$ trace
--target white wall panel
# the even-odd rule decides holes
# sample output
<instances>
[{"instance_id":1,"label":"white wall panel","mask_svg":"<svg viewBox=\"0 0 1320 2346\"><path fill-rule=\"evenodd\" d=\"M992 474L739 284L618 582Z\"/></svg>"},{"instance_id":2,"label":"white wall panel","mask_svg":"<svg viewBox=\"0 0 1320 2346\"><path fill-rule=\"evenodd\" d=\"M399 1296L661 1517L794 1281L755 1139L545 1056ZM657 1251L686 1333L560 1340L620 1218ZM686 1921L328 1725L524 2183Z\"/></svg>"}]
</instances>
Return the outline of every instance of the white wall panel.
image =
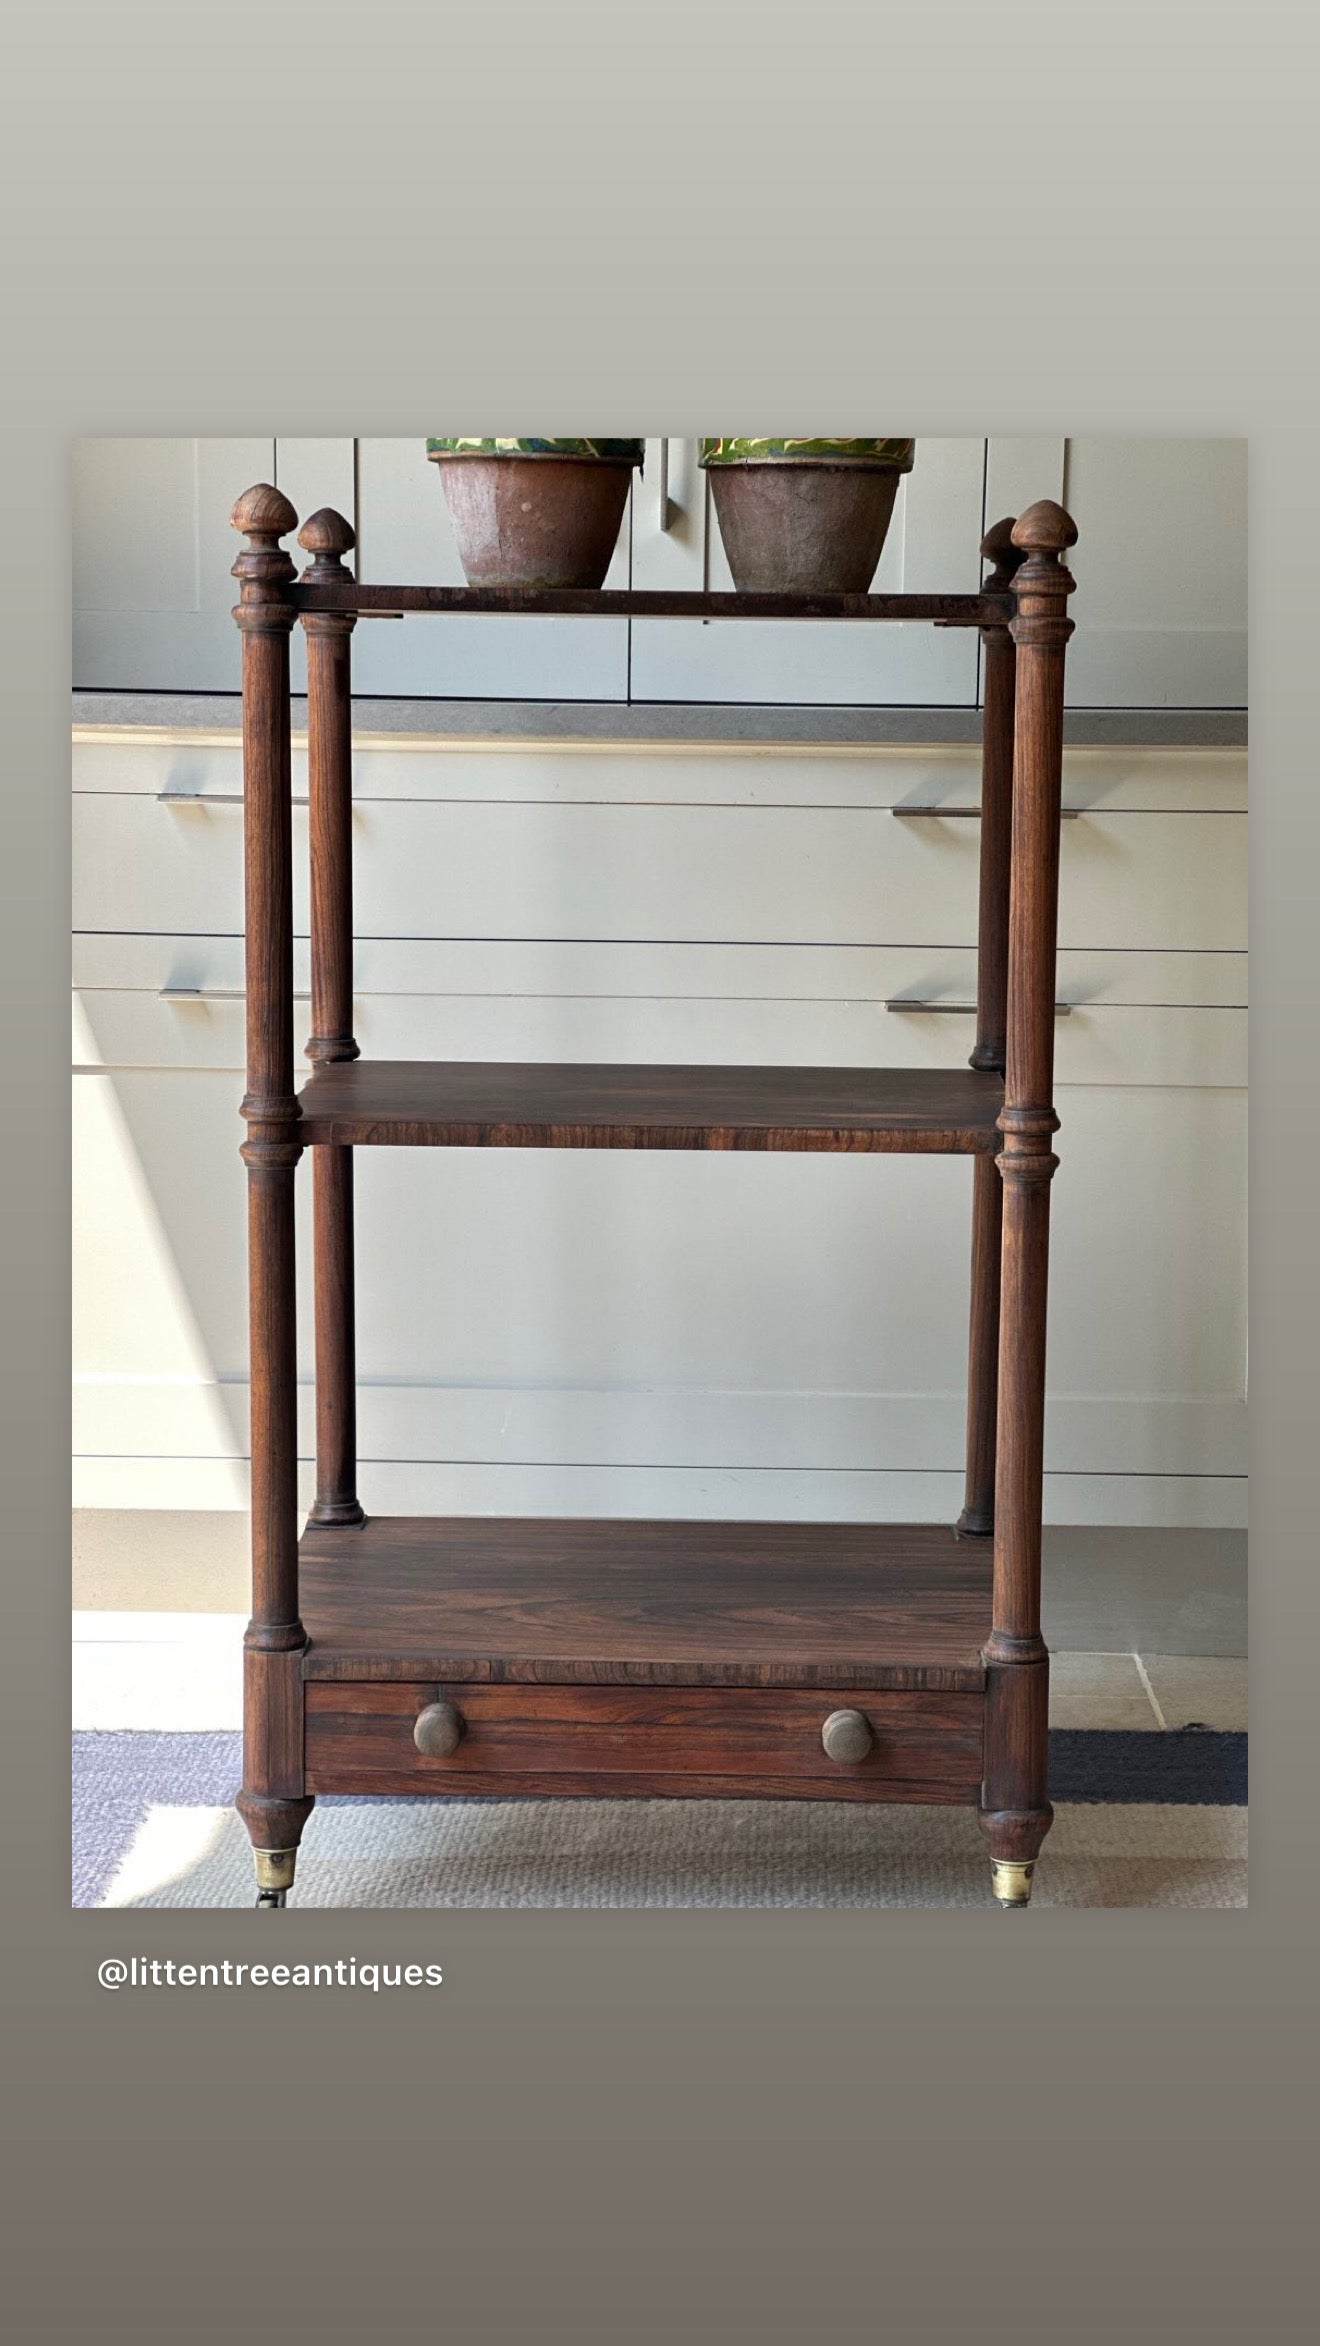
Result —
<instances>
[{"instance_id":1,"label":"white wall panel","mask_svg":"<svg viewBox=\"0 0 1320 2346\"><path fill-rule=\"evenodd\" d=\"M1247 698L1247 441L1240 439L1126 439L1111 436L1068 441L1066 502L1079 528L1078 546L1068 558L1079 585L1070 605L1077 630L1068 650L1067 695L1071 706L1244 706Z\"/></svg>"},{"instance_id":2,"label":"white wall panel","mask_svg":"<svg viewBox=\"0 0 1320 2346\"><path fill-rule=\"evenodd\" d=\"M275 445L273 438L208 439L86 438L73 443L73 683L82 688L237 691L242 647L231 614L238 593L229 572L242 542L229 526L230 507L246 488L274 477Z\"/></svg>"},{"instance_id":3,"label":"white wall panel","mask_svg":"<svg viewBox=\"0 0 1320 2346\"><path fill-rule=\"evenodd\" d=\"M754 1469L674 1469L662 1475L631 1467L510 1467L436 1462L379 1464L373 1471L371 1502L381 1515L513 1514L693 1519L949 1523L964 1500L962 1472L941 1474L898 1472L777 1473ZM1235 1476L1045 1474L1044 1517L1046 1524L1245 1529L1246 1482ZM74 1508L228 1511L248 1507L247 1471L231 1461L116 1458L75 1458L72 1477ZM299 1503L305 1510L314 1495L315 1471L308 1462L298 1470Z\"/></svg>"},{"instance_id":4,"label":"white wall panel","mask_svg":"<svg viewBox=\"0 0 1320 2346\"><path fill-rule=\"evenodd\" d=\"M1064 502L1067 442L1061 437L1029 436L994 436L986 444L985 520L987 529L1004 517L1016 518L1033 503L1045 499Z\"/></svg>"},{"instance_id":5,"label":"white wall panel","mask_svg":"<svg viewBox=\"0 0 1320 2346\"><path fill-rule=\"evenodd\" d=\"M353 643L354 689L363 694L472 698L626 700L628 669L627 620L411 616L401 621L360 620ZM426 461L424 438L412 440L363 438L358 444L358 576L370 583L463 585L464 579L436 465ZM629 506L606 586L629 584L631 510Z\"/></svg>"}]
</instances>

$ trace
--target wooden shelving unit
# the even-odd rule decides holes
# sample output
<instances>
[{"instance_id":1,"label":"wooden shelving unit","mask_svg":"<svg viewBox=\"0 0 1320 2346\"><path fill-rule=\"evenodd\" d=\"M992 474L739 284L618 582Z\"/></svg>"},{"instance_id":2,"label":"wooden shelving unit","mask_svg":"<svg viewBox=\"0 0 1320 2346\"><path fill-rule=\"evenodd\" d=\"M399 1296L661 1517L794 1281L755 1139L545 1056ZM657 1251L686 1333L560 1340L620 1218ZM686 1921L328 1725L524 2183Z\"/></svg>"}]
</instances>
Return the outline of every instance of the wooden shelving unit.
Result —
<instances>
[{"instance_id":1,"label":"wooden shelving unit","mask_svg":"<svg viewBox=\"0 0 1320 2346\"><path fill-rule=\"evenodd\" d=\"M1046 1782L1048 1661L1039 1626L1045 1315L1049 1207L1064 666L1073 523L1047 501L987 534L988 580L975 595L806 597L613 592L544 594L357 585L344 565L353 530L329 509L310 517L298 539L313 559L300 579L282 544L298 517L278 490L258 485L235 505L243 662L249 1180L253 1615L247 1633L243 1816L255 1850L259 1905L283 1905L317 1792L819 1798L976 1804L1002 1905L1024 1906L1051 1815ZM927 622L980 629L985 652L977 1041L970 1068L944 1071L361 1061L352 1033L350 638L359 615L458 611ZM974 1157L966 1502L956 1527L366 1518L356 1491L352 1151L363 1146L804 1150L965 1154ZM299 621L307 634L311 851L312 1075L299 1091L294 1074L289 639ZM312 1153L316 1323L317 1498L298 1540L293 1186L304 1149Z\"/></svg>"}]
</instances>

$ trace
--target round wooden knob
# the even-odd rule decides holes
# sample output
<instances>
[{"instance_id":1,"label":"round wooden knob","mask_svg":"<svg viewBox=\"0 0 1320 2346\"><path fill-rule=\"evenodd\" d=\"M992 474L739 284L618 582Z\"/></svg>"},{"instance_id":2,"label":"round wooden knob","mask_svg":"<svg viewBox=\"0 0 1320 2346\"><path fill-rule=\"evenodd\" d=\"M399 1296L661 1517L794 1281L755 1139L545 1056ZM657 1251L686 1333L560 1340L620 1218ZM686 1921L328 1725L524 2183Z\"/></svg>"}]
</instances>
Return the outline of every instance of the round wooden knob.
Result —
<instances>
[{"instance_id":1,"label":"round wooden knob","mask_svg":"<svg viewBox=\"0 0 1320 2346\"><path fill-rule=\"evenodd\" d=\"M461 1712L451 1702L440 1700L425 1707L417 1717L414 1728L414 1741L420 1753L432 1757L444 1757L452 1754L463 1738L465 1725Z\"/></svg>"},{"instance_id":2,"label":"round wooden knob","mask_svg":"<svg viewBox=\"0 0 1320 2346\"><path fill-rule=\"evenodd\" d=\"M857 1764L868 1756L874 1741L873 1730L865 1714L855 1709L840 1709L830 1714L822 1727L822 1744L828 1757L840 1764Z\"/></svg>"}]
</instances>

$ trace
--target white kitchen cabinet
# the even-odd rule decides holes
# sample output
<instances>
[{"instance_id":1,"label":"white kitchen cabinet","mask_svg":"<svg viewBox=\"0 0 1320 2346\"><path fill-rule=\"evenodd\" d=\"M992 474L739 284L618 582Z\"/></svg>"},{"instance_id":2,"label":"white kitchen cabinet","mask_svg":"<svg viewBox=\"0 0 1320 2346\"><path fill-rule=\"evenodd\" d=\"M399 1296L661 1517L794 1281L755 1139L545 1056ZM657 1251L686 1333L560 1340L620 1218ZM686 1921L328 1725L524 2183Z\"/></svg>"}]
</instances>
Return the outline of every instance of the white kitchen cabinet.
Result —
<instances>
[{"instance_id":1,"label":"white kitchen cabinet","mask_svg":"<svg viewBox=\"0 0 1320 2346\"><path fill-rule=\"evenodd\" d=\"M75 441L73 457L73 679L76 687L156 691L237 691L241 647L231 614L238 592L229 572L239 543L229 526L230 506L247 487L272 477L275 467L274 439L90 438Z\"/></svg>"},{"instance_id":2,"label":"white kitchen cabinet","mask_svg":"<svg viewBox=\"0 0 1320 2346\"><path fill-rule=\"evenodd\" d=\"M472 699L627 700L628 621L566 618L430 617L413 615L402 620L360 619L353 638L353 685L358 694ZM358 442L358 576L371 583L463 585L464 579L436 466L427 461L423 437L412 439L363 439ZM631 507L626 510L618 547L605 584L616 588L629 585Z\"/></svg>"},{"instance_id":3,"label":"white kitchen cabinet","mask_svg":"<svg viewBox=\"0 0 1320 2346\"><path fill-rule=\"evenodd\" d=\"M935 1519L956 1514L960 1493L967 1281L966 1166L956 1160L361 1150L359 1414L365 1500L377 1508ZM355 1029L367 1054L924 1065L960 1063L971 1046L977 823L893 811L974 799L976 754L965 747L779 752L476 747L375 737L355 763ZM1066 756L1059 995L1072 1011L1057 1027L1061 1170L1055 1184L1047 1512L1057 1522L1238 1522L1244 1494L1245 760L1239 751L1079 749ZM87 1506L242 1506L246 1491L241 865L236 742L97 735L75 745L77 1232L77 1487ZM305 812L297 810L295 988L307 995ZM311 1379L309 1254L302 1231L302 1373ZM309 1383L304 1394L304 1477L312 1450ZM887 1010L891 1000L942 1003L939 1011Z\"/></svg>"},{"instance_id":4,"label":"white kitchen cabinet","mask_svg":"<svg viewBox=\"0 0 1320 2346\"><path fill-rule=\"evenodd\" d=\"M636 701L972 705L977 693L978 638L974 630L935 630L927 624L707 622L669 619L633 622L630 696ZM902 481L875 585L875 592L973 592L980 582L985 443L979 439L927 439L918 443L915 467ZM694 441L669 442L671 486L677 511L662 532L657 490L644 488L635 505L632 582L639 587L727 590L733 585ZM659 474L661 442L648 441L648 468Z\"/></svg>"},{"instance_id":5,"label":"white kitchen cabinet","mask_svg":"<svg viewBox=\"0 0 1320 2346\"><path fill-rule=\"evenodd\" d=\"M1076 633L1068 658L1068 703L1079 707L1243 707L1246 699L1246 443L1240 439L924 438L901 489L876 584L880 591L972 590L982 574L977 552L984 525L1044 495L1062 498L1078 521ZM462 583L439 480L416 439L82 439L74 452L74 683L83 689L235 692L239 674L228 508L255 479L274 479L304 518L319 505L334 504L356 524L359 574L378 583ZM452 618L445 620L361 620L354 637L354 689L364 695L485 699L970 706L979 694L979 642L974 632L898 626ZM695 591L730 583L694 439L650 440L607 583ZM300 630L291 647L295 690L306 672Z\"/></svg>"},{"instance_id":6,"label":"white kitchen cabinet","mask_svg":"<svg viewBox=\"0 0 1320 2346\"><path fill-rule=\"evenodd\" d=\"M1061 437L1031 436L997 436L987 439L984 512L986 529L1007 516L1015 518L1034 502L1046 499L1064 503L1067 441Z\"/></svg>"},{"instance_id":7,"label":"white kitchen cabinet","mask_svg":"<svg viewBox=\"0 0 1320 2346\"><path fill-rule=\"evenodd\" d=\"M1047 496L1065 504L1078 527L1078 547L1068 558L1078 585L1069 607L1077 629L1067 652L1066 691L1070 708L1244 708L1247 699L1246 636L1246 441L1241 439L1105 438L992 438L987 442L986 523Z\"/></svg>"},{"instance_id":8,"label":"white kitchen cabinet","mask_svg":"<svg viewBox=\"0 0 1320 2346\"><path fill-rule=\"evenodd\" d=\"M232 439L88 438L75 443L73 465L73 680L82 689L237 692L240 683L241 643L232 615L238 592L230 573L240 542L228 525L235 499L258 481L270 481L290 497L302 521L319 506L332 504L352 520L354 508L354 444L351 439L243 438ZM290 651L293 689L305 690L305 653L301 628L293 629ZM306 560L291 535L286 548L300 568Z\"/></svg>"},{"instance_id":9,"label":"white kitchen cabinet","mask_svg":"<svg viewBox=\"0 0 1320 2346\"><path fill-rule=\"evenodd\" d=\"M973 951L906 948L760 948L755 974L738 969L746 947L523 947L371 939L355 954L354 1033L366 1057L725 1064L935 1067L966 1061L975 1036ZM1243 1086L1246 1079L1246 1012L1239 954L1066 952L1061 958L1058 1081L1072 1086ZM87 1068L244 1071L242 958L234 940L163 937L80 939L75 959L75 1063ZM295 1039L300 1050L311 1027L305 942L295 956Z\"/></svg>"},{"instance_id":10,"label":"white kitchen cabinet","mask_svg":"<svg viewBox=\"0 0 1320 2346\"><path fill-rule=\"evenodd\" d=\"M655 803L624 798L455 798L357 799L353 827L356 918L363 937L723 942L732 944L970 946L976 929L979 825L967 816L906 818L885 803L740 803L735 797ZM1059 934L1064 946L1095 950L1238 951L1245 945L1244 815L1228 811L1138 810L1098 803L1064 826ZM242 807L231 799L89 792L76 796L73 825L75 926L89 930L238 933L242 926ZM307 813L294 807L294 920L307 931ZM678 790L687 788L682 759L673 761Z\"/></svg>"},{"instance_id":11,"label":"white kitchen cabinet","mask_svg":"<svg viewBox=\"0 0 1320 2346\"><path fill-rule=\"evenodd\" d=\"M1078 546L1070 561L1079 585L1070 605L1077 629L1068 651L1067 692L1070 707L1242 707L1247 701L1247 442L1242 439L1126 439L1109 436L1068 441L1064 500L1078 525Z\"/></svg>"}]
</instances>

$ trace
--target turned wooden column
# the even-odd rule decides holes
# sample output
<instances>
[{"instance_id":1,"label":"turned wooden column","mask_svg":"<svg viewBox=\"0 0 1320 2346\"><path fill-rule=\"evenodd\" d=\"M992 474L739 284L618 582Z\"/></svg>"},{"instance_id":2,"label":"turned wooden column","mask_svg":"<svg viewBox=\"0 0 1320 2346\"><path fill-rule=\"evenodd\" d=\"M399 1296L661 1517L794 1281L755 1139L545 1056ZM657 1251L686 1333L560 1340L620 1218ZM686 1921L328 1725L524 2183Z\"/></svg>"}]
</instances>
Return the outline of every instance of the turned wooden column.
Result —
<instances>
[{"instance_id":1,"label":"turned wooden column","mask_svg":"<svg viewBox=\"0 0 1320 2346\"><path fill-rule=\"evenodd\" d=\"M233 567L241 591L235 617L242 635L246 961L247 1088L241 1109L248 1131L241 1153L248 1169L249 1229L252 1616L245 1637L244 1784L237 1803L257 1853L259 1888L279 1896L292 1880L294 1852L313 1801L303 1793L301 1653L306 1641L298 1610L294 1174L300 1153L299 1110L294 1090L289 643L294 614L288 592L295 566L278 541L296 525L296 511L276 489L261 484L238 500L230 519L249 541Z\"/></svg>"},{"instance_id":2,"label":"turned wooden column","mask_svg":"<svg viewBox=\"0 0 1320 2346\"><path fill-rule=\"evenodd\" d=\"M1005 1905L1026 1904L1035 1858L1052 1819L1047 1793L1048 1659L1039 1629L1046 1325L1050 1182L1058 1162L1051 1145L1058 1123L1053 1104L1054 1009L1066 642L1073 631L1066 604L1075 584L1059 556L1076 541L1076 527L1062 508L1047 500L1030 507L1013 526L1012 542L1026 556L1014 579L1016 671L1005 1092L998 1163L1003 1182L998 1427L992 1625L985 1651L987 1670L986 1748L981 1820L989 1836L997 1894Z\"/></svg>"},{"instance_id":3,"label":"turned wooden column","mask_svg":"<svg viewBox=\"0 0 1320 2346\"><path fill-rule=\"evenodd\" d=\"M315 1064L355 1059L359 1051L352 1032L352 965L351 716L350 640L356 619L352 613L302 613L307 642L311 915L312 1031L305 1054ZM359 1524L366 1520L356 1492L356 1437L353 1225L353 1151L346 1147L320 1147L312 1152L316 1366L316 1496L308 1519L328 1525ZM313 555L304 584L352 583L342 557L356 543L350 523L331 509L321 509L304 523L297 542Z\"/></svg>"},{"instance_id":4,"label":"turned wooden column","mask_svg":"<svg viewBox=\"0 0 1320 2346\"><path fill-rule=\"evenodd\" d=\"M976 1044L968 1062L974 1069L1002 1074L1005 1066L1016 657L1007 607L1002 621L981 627L984 667ZM965 1502L957 1527L961 1534L988 1537L994 1529L1003 1182L994 1159L981 1154L974 1161ZM998 522L982 540L982 555L994 564L984 589L1008 595L1024 555L1012 544L1012 518Z\"/></svg>"}]
</instances>

